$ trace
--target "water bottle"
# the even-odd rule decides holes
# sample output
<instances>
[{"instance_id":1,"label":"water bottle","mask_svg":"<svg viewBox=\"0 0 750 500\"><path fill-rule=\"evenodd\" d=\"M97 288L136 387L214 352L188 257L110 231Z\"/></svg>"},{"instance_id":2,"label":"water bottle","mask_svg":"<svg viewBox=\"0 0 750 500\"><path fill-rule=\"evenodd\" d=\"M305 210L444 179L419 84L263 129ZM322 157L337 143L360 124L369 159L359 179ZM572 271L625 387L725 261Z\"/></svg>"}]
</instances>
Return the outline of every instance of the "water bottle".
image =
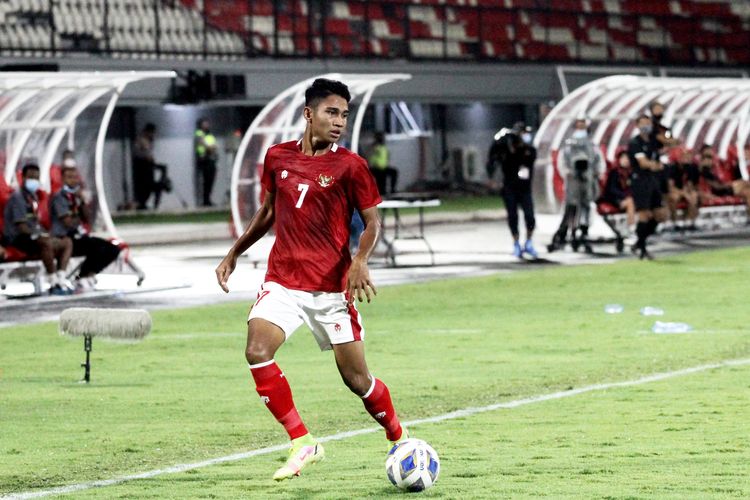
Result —
<instances>
[{"instance_id":1,"label":"water bottle","mask_svg":"<svg viewBox=\"0 0 750 500\"><path fill-rule=\"evenodd\" d=\"M660 316L664 315L664 310L654 307L650 306L646 306L640 309L640 313L645 316Z\"/></svg>"},{"instance_id":2,"label":"water bottle","mask_svg":"<svg viewBox=\"0 0 750 500\"><path fill-rule=\"evenodd\" d=\"M605 313L612 314L618 314L623 312L624 308L622 305L618 304L607 304L604 308Z\"/></svg>"},{"instance_id":3,"label":"water bottle","mask_svg":"<svg viewBox=\"0 0 750 500\"><path fill-rule=\"evenodd\" d=\"M659 334L665 334L686 333L692 331L692 327L686 323L676 322L666 322L656 321L652 327L652 332Z\"/></svg>"}]
</instances>

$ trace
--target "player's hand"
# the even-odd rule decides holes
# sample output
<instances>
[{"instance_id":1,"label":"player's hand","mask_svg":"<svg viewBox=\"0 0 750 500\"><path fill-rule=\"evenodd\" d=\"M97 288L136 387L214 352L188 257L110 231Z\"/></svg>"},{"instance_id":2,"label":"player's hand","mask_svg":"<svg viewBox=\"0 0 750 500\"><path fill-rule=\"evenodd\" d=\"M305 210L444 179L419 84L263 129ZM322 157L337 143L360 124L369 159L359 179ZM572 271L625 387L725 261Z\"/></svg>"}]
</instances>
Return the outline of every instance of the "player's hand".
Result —
<instances>
[{"instance_id":1,"label":"player's hand","mask_svg":"<svg viewBox=\"0 0 750 500\"><path fill-rule=\"evenodd\" d=\"M347 277L347 289L348 303L352 304L356 299L362 302L366 299L368 304L377 293L376 289L370 279L367 263L358 259L352 261Z\"/></svg>"},{"instance_id":2,"label":"player's hand","mask_svg":"<svg viewBox=\"0 0 750 500\"><path fill-rule=\"evenodd\" d=\"M217 281L219 285L225 293L228 293L229 291L227 284L228 279L236 267L236 263L237 259L232 255L227 255L221 262L215 271L216 275Z\"/></svg>"}]
</instances>

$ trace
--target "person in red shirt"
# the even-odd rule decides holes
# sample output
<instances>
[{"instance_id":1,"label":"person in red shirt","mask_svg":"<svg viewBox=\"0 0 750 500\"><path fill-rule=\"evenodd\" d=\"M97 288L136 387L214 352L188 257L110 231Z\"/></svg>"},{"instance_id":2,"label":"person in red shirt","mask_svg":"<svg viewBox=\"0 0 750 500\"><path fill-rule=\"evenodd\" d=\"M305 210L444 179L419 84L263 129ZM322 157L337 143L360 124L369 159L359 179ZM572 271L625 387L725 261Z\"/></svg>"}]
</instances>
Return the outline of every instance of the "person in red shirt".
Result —
<instances>
[{"instance_id":1,"label":"person in red shirt","mask_svg":"<svg viewBox=\"0 0 750 500\"><path fill-rule=\"evenodd\" d=\"M264 189L263 202L245 231L235 243L216 269L217 282L228 293L227 282L240 256L275 224L276 239L270 254L266 277L248 319L246 358L261 399L287 432L292 442L288 460L272 477L276 480L288 479L300 474L301 469L324 458L324 449L309 433L295 407L288 382L274 360L275 353L289 336L304 322L311 330L322 350L332 349L342 379L350 390L362 398L366 410L384 429L388 440L394 444L407 436L395 412L387 386L369 372L365 359L363 342L365 331L354 301L372 300L377 291L369 275L368 260L377 242L380 229L377 206L381 198L365 159L335 144L345 132L349 111L350 94L346 85L338 81L318 79L306 90L303 116L307 123L302 139L272 146L267 152L261 181ZM365 226L357 253L351 258L349 251L349 224L354 209L360 212Z\"/></svg>"}]
</instances>

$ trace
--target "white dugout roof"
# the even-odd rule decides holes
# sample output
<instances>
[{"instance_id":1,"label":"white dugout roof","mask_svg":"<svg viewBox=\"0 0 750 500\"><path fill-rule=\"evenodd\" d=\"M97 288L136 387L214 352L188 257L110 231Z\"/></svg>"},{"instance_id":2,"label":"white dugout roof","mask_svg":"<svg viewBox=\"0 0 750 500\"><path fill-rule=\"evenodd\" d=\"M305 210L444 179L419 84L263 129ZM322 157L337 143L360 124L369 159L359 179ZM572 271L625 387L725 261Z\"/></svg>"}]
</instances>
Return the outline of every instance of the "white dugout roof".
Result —
<instances>
[{"instance_id":1,"label":"white dugout roof","mask_svg":"<svg viewBox=\"0 0 750 500\"><path fill-rule=\"evenodd\" d=\"M366 109L375 90L381 85L411 78L410 74L346 74L332 73L316 76L300 82L284 90L268 103L255 118L243 137L238 149L233 166L231 185L231 208L235 234L240 235L257 209L261 191L260 174L266 152L271 145L302 137L306 124L302 112L305 101L305 91L317 77L341 81L348 86L352 99L350 105L351 114L354 118L347 133L349 141L348 149L356 153L359 145L360 132Z\"/></svg>"},{"instance_id":2,"label":"white dugout roof","mask_svg":"<svg viewBox=\"0 0 750 500\"><path fill-rule=\"evenodd\" d=\"M102 224L109 234L116 236L107 201L104 186L104 143L108 126L116 103L123 90L130 83L149 78L174 78L176 73L169 71L148 72L0 72L0 169L7 183L12 186L16 183L16 172L27 161L34 160L40 165L42 186L46 189L50 189L50 168L59 151L67 149L94 151L93 174L87 181L93 184ZM88 143L76 144L76 121L83 112L96 103L100 103L102 112L95 136Z\"/></svg>"},{"instance_id":3,"label":"white dugout roof","mask_svg":"<svg viewBox=\"0 0 750 500\"><path fill-rule=\"evenodd\" d=\"M537 195L544 195L547 206L553 207L558 205L555 195L554 182L557 153L571 133L576 119L585 118L590 122L590 136L601 148L608 161L613 160L618 149L626 145L635 132L635 119L648 108L649 102L658 101L665 106L663 124L671 128L671 133L691 149L707 144L712 145L721 159L726 159L731 147L735 146L743 179L749 179L744 150L750 134L750 79L738 78L682 78L618 75L595 80L570 93L555 106L541 125L534 142L538 150L537 168L544 171L544 192L537 191Z\"/></svg>"}]
</instances>

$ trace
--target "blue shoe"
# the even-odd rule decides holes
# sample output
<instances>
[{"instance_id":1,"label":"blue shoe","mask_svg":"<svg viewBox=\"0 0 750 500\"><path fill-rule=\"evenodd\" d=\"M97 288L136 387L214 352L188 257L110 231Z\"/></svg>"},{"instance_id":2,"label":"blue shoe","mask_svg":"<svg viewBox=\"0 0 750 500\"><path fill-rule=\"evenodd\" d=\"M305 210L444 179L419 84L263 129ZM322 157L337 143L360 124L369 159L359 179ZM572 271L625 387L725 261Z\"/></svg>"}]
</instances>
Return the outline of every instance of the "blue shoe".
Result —
<instances>
[{"instance_id":1,"label":"blue shoe","mask_svg":"<svg viewBox=\"0 0 750 500\"><path fill-rule=\"evenodd\" d=\"M513 250L512 254L517 258L522 258L522 254L523 252L519 242L517 240L514 244Z\"/></svg>"},{"instance_id":2,"label":"blue shoe","mask_svg":"<svg viewBox=\"0 0 750 500\"><path fill-rule=\"evenodd\" d=\"M529 255L534 259L538 259L538 254L534 247L533 246L532 242L530 239L526 241L523 251Z\"/></svg>"},{"instance_id":3,"label":"blue shoe","mask_svg":"<svg viewBox=\"0 0 750 500\"><path fill-rule=\"evenodd\" d=\"M69 295L72 293L69 289L63 288L63 287L59 285L55 285L49 289L49 294L51 295L60 296Z\"/></svg>"}]
</instances>

